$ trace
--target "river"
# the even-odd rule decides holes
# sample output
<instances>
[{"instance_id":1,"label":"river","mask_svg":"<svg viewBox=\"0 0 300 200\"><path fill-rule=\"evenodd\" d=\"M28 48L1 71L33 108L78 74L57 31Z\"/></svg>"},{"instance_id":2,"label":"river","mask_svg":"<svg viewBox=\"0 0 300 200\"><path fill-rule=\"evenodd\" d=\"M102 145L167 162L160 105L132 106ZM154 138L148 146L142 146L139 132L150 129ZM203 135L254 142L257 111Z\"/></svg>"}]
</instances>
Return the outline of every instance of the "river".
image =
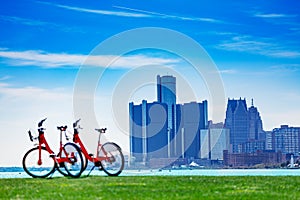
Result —
<instances>
[{"instance_id":1,"label":"river","mask_svg":"<svg viewBox=\"0 0 300 200\"><path fill-rule=\"evenodd\" d=\"M124 170L119 176L300 176L300 169L195 169L191 170L187 169L188 170ZM0 178L31 178L25 172L21 170L17 171L3 171L3 169L0 173ZM103 171L93 170L91 175L106 176L106 175ZM60 177L61 175L56 171L52 177ZM85 171L82 176L88 175L88 171Z\"/></svg>"}]
</instances>

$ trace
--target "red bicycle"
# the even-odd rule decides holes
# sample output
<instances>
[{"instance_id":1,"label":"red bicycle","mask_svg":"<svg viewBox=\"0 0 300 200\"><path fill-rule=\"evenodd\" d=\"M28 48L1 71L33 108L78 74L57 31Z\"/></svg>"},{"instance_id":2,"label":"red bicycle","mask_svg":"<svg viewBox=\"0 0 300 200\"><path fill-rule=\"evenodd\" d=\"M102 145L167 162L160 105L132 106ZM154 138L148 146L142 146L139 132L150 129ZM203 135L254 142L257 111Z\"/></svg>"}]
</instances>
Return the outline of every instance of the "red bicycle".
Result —
<instances>
[{"instance_id":1,"label":"red bicycle","mask_svg":"<svg viewBox=\"0 0 300 200\"><path fill-rule=\"evenodd\" d=\"M38 146L31 149L24 155L22 163L24 171L31 176L35 178L44 178L54 173L56 169L65 176L78 177L80 176L83 170L84 166L84 161L80 149L77 145L70 143L63 145L62 142L62 134L66 132L67 126L63 126L57 127L60 132L60 144L59 151L58 155L54 154L47 142L45 138L44 133L45 128L42 127L43 123L47 118L45 118L38 123L38 136L33 138L31 131L28 132L31 141L33 142L38 139Z\"/></svg>"},{"instance_id":2,"label":"red bicycle","mask_svg":"<svg viewBox=\"0 0 300 200\"><path fill-rule=\"evenodd\" d=\"M118 176L122 171L124 167L124 157L121 148L116 144L112 142L108 142L102 145L100 141L101 135L105 133L107 129L105 128L99 129L95 129L99 134L98 142L97 147L97 153L95 157L93 154L89 154L81 140L79 136L79 131L77 131L81 128L79 127L78 123L80 119L73 123L74 132L73 137L73 139L74 143L78 144L85 158L85 164L83 168L83 172L87 167L88 161L92 162L94 165L88 174L88 176L95 167L99 167L99 169L104 171L107 175L112 176ZM69 144L71 143L66 143Z\"/></svg>"}]
</instances>

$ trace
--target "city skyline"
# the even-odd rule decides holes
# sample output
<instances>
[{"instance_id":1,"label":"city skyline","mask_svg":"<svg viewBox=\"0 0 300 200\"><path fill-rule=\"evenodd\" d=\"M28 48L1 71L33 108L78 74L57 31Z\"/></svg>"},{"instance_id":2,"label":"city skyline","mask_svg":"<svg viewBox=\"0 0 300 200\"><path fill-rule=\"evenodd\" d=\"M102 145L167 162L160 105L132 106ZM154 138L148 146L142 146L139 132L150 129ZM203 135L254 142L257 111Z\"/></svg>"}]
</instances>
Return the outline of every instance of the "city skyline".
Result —
<instances>
[{"instance_id":1,"label":"city skyline","mask_svg":"<svg viewBox=\"0 0 300 200\"><path fill-rule=\"evenodd\" d=\"M207 99L200 103L194 101L189 103L177 104L176 97L177 93L176 77L168 74L164 76L157 75L157 81L156 85L157 99L153 102L148 102L144 98L141 103L136 105L132 102L129 103L129 120L130 126L129 130L130 146L129 166L135 168L143 167L158 168L181 168L182 165L189 166L191 162L199 166L212 167L246 167L258 165L263 165L266 167L283 165L292 155L298 158L300 150L300 127L291 127L282 124L280 128L275 128L271 131L264 131L263 124L258 107L254 107L254 100L251 98L251 106L247 106L246 99L228 99L225 122L215 123L208 121Z\"/></svg>"},{"instance_id":2,"label":"city skyline","mask_svg":"<svg viewBox=\"0 0 300 200\"><path fill-rule=\"evenodd\" d=\"M192 58L201 60L204 51L215 64L223 85L225 95L224 104L216 109L221 114L216 116L209 112L207 117L215 122L224 122L227 98L245 98L249 101L253 98L260 111L265 130L271 130L283 124L291 126L299 126L300 100L300 61L300 28L299 1L293 0L288 4L283 0L273 0L265 2L255 2L248 0L242 2L230 1L167 1L162 2L116 1L56 1L15 0L6 2L0 7L0 103L1 107L0 124L0 135L3 139L0 143L0 150L5 152L12 144L16 145L10 155L1 154L0 165L19 165L24 152L31 146L27 134L28 128L36 130L36 124L41 118L48 117L46 135L53 147L57 146L57 125L68 125L71 132L71 124L80 116L74 115L73 96L81 67L87 60L90 67L106 69L93 92L93 104L94 112L81 116L85 134L82 135L90 149L95 149L93 129L99 126L108 126L108 139L120 142L122 147L128 154L128 124L118 123L118 116L128 122L128 110L115 106L113 101L116 91L122 91L128 85L122 80L132 74L132 79L147 79L124 96L129 96L121 106L127 106L128 102L141 102L141 96L151 101L155 100L155 78L157 74L163 75L172 74L178 78L178 103L207 99L211 107L211 95L204 77L196 73L191 63L176 52L172 52L162 49L141 48L120 55L92 54L93 50L109 38L116 38L116 34L133 29L147 27L157 27L175 31L195 41L203 48L203 52L185 52ZM187 87L192 88L194 96L186 96L184 92ZM184 49L185 43L175 40L173 43ZM87 116L95 114L97 123L91 122ZM107 62L114 58L114 62L106 68ZM150 34L144 33L144 38L151 38ZM135 44L135 40L127 43ZM117 44L115 48L123 48Z\"/></svg>"},{"instance_id":3,"label":"city skyline","mask_svg":"<svg viewBox=\"0 0 300 200\"><path fill-rule=\"evenodd\" d=\"M207 100L200 102L184 102L180 104L176 102L177 90L176 77L169 75L165 75L163 76L157 75L156 89L157 95L156 101L152 102L148 102L144 99L141 103L136 105L132 102L129 103L129 124L130 152L130 162L137 163L142 163L142 165L147 166L165 167L169 165L174 161L178 159L197 159L201 158L200 149L202 149L200 141L200 131L208 128L208 115ZM164 161L155 162L158 159L167 159Z\"/></svg>"}]
</instances>

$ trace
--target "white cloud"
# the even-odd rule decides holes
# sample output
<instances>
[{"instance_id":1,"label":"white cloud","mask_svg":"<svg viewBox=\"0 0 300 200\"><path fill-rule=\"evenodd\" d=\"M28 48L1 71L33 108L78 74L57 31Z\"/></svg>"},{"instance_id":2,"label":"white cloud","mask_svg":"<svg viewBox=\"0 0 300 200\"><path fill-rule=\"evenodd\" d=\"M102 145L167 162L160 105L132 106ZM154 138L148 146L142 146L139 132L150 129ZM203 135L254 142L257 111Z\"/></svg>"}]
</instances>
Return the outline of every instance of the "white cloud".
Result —
<instances>
[{"instance_id":1,"label":"white cloud","mask_svg":"<svg viewBox=\"0 0 300 200\"><path fill-rule=\"evenodd\" d=\"M97 67L104 67L108 65L114 68L131 68L138 67L144 65L171 65L180 61L176 59L151 57L142 55L121 56L111 55L86 55L78 54L56 53L49 53L44 51L36 50L18 51L0 50L0 55L4 60L2 61L14 66L37 66L47 68L52 68L65 67L65 66L78 68L84 62L85 65ZM111 61L115 61L112 64Z\"/></svg>"},{"instance_id":2,"label":"white cloud","mask_svg":"<svg viewBox=\"0 0 300 200\"><path fill-rule=\"evenodd\" d=\"M82 12L98 14L103 15L117 16L122 17L131 17L140 18L151 17L150 15L137 13L127 12L114 11L106 10L101 10L91 9L76 7L69 6L57 4L50 4L61 8L62 8L66 9L71 10Z\"/></svg>"},{"instance_id":3,"label":"white cloud","mask_svg":"<svg viewBox=\"0 0 300 200\"><path fill-rule=\"evenodd\" d=\"M66 9L80 12L91 13L103 15L117 16L122 17L146 18L152 18L150 17L161 18L165 18L178 20L191 21L207 22L212 23L225 23L223 21L211 18L188 17L181 16L171 15L155 12L138 9L131 8L119 6L112 6L115 8L126 10L126 12L120 11L105 10L91 9L84 8L80 7L76 7L58 4L47 3L43 2L38 2L41 3L47 4Z\"/></svg>"},{"instance_id":4,"label":"white cloud","mask_svg":"<svg viewBox=\"0 0 300 200\"><path fill-rule=\"evenodd\" d=\"M1 20L14 23L18 23L31 26L42 26L47 25L47 26L51 25L52 26L56 24L41 21L37 20L30 19L17 17L13 16L10 16L0 15L0 20Z\"/></svg>"},{"instance_id":5,"label":"white cloud","mask_svg":"<svg viewBox=\"0 0 300 200\"><path fill-rule=\"evenodd\" d=\"M232 51L247 52L249 53L262 55L271 57L288 58L296 58L300 57L300 51L292 50L289 48L284 47L280 45L272 39L256 38L247 35L243 36L238 35L232 37L228 40L226 40L216 46L216 48L228 51Z\"/></svg>"},{"instance_id":6,"label":"white cloud","mask_svg":"<svg viewBox=\"0 0 300 200\"><path fill-rule=\"evenodd\" d=\"M82 33L85 31L76 27L67 26L60 24L43 21L38 20L34 19L25 18L13 16L4 15L0 15L0 20L11 23L20 24L28 26L37 26L41 28L45 28L43 27L60 30L64 32L71 32L69 31L75 32ZM2 49L0 48L0 50L4 50Z\"/></svg>"},{"instance_id":7,"label":"white cloud","mask_svg":"<svg viewBox=\"0 0 300 200\"><path fill-rule=\"evenodd\" d=\"M286 18L291 17L295 17L298 15L289 15L285 14L271 13L267 14L258 13L254 14L255 17L264 18Z\"/></svg>"},{"instance_id":8,"label":"white cloud","mask_svg":"<svg viewBox=\"0 0 300 200\"><path fill-rule=\"evenodd\" d=\"M156 12L148 11L139 9L135 9L126 7L119 6L113 6L120 9L132 11L142 13L144 13L150 16L155 17L166 18L179 20L190 21L208 22L211 23L224 23L223 21L214 19L212 18L206 18L190 17L186 17L174 15L170 15Z\"/></svg>"},{"instance_id":9,"label":"white cloud","mask_svg":"<svg viewBox=\"0 0 300 200\"><path fill-rule=\"evenodd\" d=\"M12 78L12 76L6 76L8 75L1 77L0 76L0 81L2 81L7 80ZM0 85L1 87L1 82Z\"/></svg>"}]
</instances>

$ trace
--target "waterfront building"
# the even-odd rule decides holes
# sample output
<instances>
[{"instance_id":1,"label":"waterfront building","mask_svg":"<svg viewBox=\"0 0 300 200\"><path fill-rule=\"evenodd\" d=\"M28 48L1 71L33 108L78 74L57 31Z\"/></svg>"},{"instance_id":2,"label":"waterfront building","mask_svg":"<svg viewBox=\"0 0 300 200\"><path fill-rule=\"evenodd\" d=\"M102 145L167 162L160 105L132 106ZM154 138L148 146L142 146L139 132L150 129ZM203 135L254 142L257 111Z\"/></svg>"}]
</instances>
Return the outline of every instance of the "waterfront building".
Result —
<instances>
[{"instance_id":1,"label":"waterfront building","mask_svg":"<svg viewBox=\"0 0 300 200\"><path fill-rule=\"evenodd\" d=\"M261 118L259 113L257 107L254 107L253 100L252 98L252 100L251 106L248 110L249 126L249 131L248 140L265 140L265 133L263 130L263 126Z\"/></svg>"},{"instance_id":2,"label":"waterfront building","mask_svg":"<svg viewBox=\"0 0 300 200\"><path fill-rule=\"evenodd\" d=\"M274 150L274 141L273 132L271 131L265 131L265 136L266 134L265 139L266 137L265 142L265 146L266 150Z\"/></svg>"},{"instance_id":3,"label":"waterfront building","mask_svg":"<svg viewBox=\"0 0 300 200\"><path fill-rule=\"evenodd\" d=\"M230 146L230 134L229 129L225 128L223 123L214 124L210 121L207 129L202 129L200 135L201 152L200 154L201 159L218 160L220 161L223 160L223 151L225 150L229 150Z\"/></svg>"},{"instance_id":4,"label":"waterfront building","mask_svg":"<svg viewBox=\"0 0 300 200\"><path fill-rule=\"evenodd\" d=\"M208 122L207 101L205 100L200 103L196 102L187 103L181 104L176 104L176 122L177 122L176 126L178 131L177 131L175 139L175 145L176 143L174 154L175 156L183 158L194 158L192 159L200 158L200 130L207 128Z\"/></svg>"},{"instance_id":5,"label":"waterfront building","mask_svg":"<svg viewBox=\"0 0 300 200\"><path fill-rule=\"evenodd\" d=\"M273 129L272 134L274 138L274 150L283 152L285 154L294 154L295 156L299 156L300 148L300 127L290 127L287 125L283 125L279 128L277 128Z\"/></svg>"},{"instance_id":6,"label":"waterfront building","mask_svg":"<svg viewBox=\"0 0 300 200\"><path fill-rule=\"evenodd\" d=\"M258 150L264 150L266 149L265 144L266 146L265 140L250 140L242 144L242 152L247 153L252 153L257 151Z\"/></svg>"},{"instance_id":7,"label":"waterfront building","mask_svg":"<svg viewBox=\"0 0 300 200\"><path fill-rule=\"evenodd\" d=\"M157 76L157 102L149 103L145 100L139 105L134 105L133 101L129 104L130 126L130 153L132 158L137 162L151 163L151 165L154 165L153 161L160 159L162 160L161 164L173 159L196 159L200 158L200 130L208 127L208 118L207 101L186 103L182 104L176 104L176 78L172 76Z\"/></svg>"},{"instance_id":8,"label":"waterfront building","mask_svg":"<svg viewBox=\"0 0 300 200\"><path fill-rule=\"evenodd\" d=\"M232 100L228 99L227 109L226 111L225 128L231 129L230 130L230 141L231 147L230 152L236 153L241 152L242 152L242 144L248 141L249 123L248 111L247 109L246 100L240 98L239 100L232 99Z\"/></svg>"},{"instance_id":9,"label":"waterfront building","mask_svg":"<svg viewBox=\"0 0 300 200\"><path fill-rule=\"evenodd\" d=\"M269 151L258 151L251 153L229 153L226 149L224 152L224 164L225 166L234 167L250 167L255 165L262 164L266 166L270 166L279 165L283 162L285 161L285 157L281 152Z\"/></svg>"},{"instance_id":10,"label":"waterfront building","mask_svg":"<svg viewBox=\"0 0 300 200\"><path fill-rule=\"evenodd\" d=\"M161 103L165 103L167 106L167 115L168 113L167 124L168 129L167 136L169 145L168 146L168 156L169 158L173 156L174 156L174 145L171 144L175 136L176 130L175 131L176 117L176 79L175 77L170 75L164 76L157 75L157 102Z\"/></svg>"},{"instance_id":11,"label":"waterfront building","mask_svg":"<svg viewBox=\"0 0 300 200\"><path fill-rule=\"evenodd\" d=\"M168 129L167 122L168 115L167 110L167 105L159 102L149 103L144 99L140 105L135 105L132 103L129 104L130 126L130 151L131 157L134 157L136 162L148 162L152 158L168 158L168 153L167 149L168 145L167 134Z\"/></svg>"},{"instance_id":12,"label":"waterfront building","mask_svg":"<svg viewBox=\"0 0 300 200\"><path fill-rule=\"evenodd\" d=\"M257 107L255 107L253 103L253 98L252 100L251 107L247 108L246 100L240 98L239 100L232 99L232 100L228 99L226 114L225 125L226 128L230 129L230 141L231 147L230 152L234 153L238 153L247 152L245 153L255 152L258 150L265 150L266 146L265 142L266 138L266 134L263 130L263 124L259 113Z\"/></svg>"}]
</instances>

